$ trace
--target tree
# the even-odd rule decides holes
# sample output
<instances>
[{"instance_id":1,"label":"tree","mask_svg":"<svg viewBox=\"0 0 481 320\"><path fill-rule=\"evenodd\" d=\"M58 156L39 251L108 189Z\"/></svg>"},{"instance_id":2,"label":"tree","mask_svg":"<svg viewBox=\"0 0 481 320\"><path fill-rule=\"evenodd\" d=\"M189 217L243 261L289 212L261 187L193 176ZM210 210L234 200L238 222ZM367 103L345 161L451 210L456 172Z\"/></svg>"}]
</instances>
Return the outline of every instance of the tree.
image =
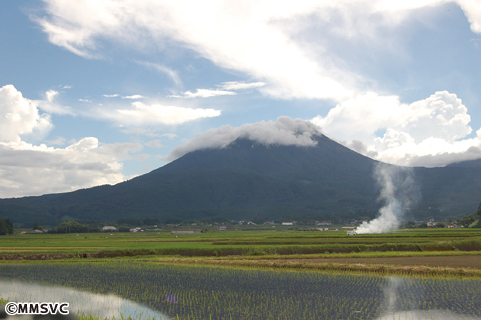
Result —
<instances>
[{"instance_id":1,"label":"tree","mask_svg":"<svg viewBox=\"0 0 481 320\"><path fill-rule=\"evenodd\" d=\"M33 224L33 230L38 229L38 223L36 220Z\"/></svg>"},{"instance_id":2,"label":"tree","mask_svg":"<svg viewBox=\"0 0 481 320\"><path fill-rule=\"evenodd\" d=\"M14 234L13 233L13 223L8 219L6 219L0 218L0 235Z\"/></svg>"},{"instance_id":3,"label":"tree","mask_svg":"<svg viewBox=\"0 0 481 320\"><path fill-rule=\"evenodd\" d=\"M472 215L461 218L461 219L458 220L458 224L462 226L467 227L472 223L475 221L475 220Z\"/></svg>"}]
</instances>

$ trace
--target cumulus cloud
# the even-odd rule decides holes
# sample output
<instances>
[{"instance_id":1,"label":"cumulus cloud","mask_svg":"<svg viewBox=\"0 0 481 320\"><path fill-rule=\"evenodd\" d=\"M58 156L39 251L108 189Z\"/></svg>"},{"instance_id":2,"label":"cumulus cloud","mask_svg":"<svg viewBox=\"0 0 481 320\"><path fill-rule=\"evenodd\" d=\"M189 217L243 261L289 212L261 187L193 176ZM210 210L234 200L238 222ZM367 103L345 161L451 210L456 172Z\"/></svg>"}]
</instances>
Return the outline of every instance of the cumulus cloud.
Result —
<instances>
[{"instance_id":1,"label":"cumulus cloud","mask_svg":"<svg viewBox=\"0 0 481 320\"><path fill-rule=\"evenodd\" d=\"M163 124L170 125L179 124L202 118L215 117L221 114L221 110L194 108L185 108L173 106L165 106L156 104L150 105L143 104L142 102L134 102L131 108L127 109L108 110L102 109L97 111L99 117L106 119L115 121L123 125L133 126L146 125L152 125Z\"/></svg>"},{"instance_id":2,"label":"cumulus cloud","mask_svg":"<svg viewBox=\"0 0 481 320\"><path fill-rule=\"evenodd\" d=\"M59 137L56 139L48 142L49 145L64 145L66 141L66 139L62 137Z\"/></svg>"},{"instance_id":3,"label":"cumulus cloud","mask_svg":"<svg viewBox=\"0 0 481 320\"><path fill-rule=\"evenodd\" d=\"M471 120L466 107L456 95L445 91L439 91L427 98L410 104L400 103L398 96L380 96L374 93L363 94L339 104L324 117L319 116L311 120L321 127L329 135L344 142L354 150L379 160L390 163L404 165L442 166L461 159L466 160L472 160L476 153L467 151L472 147L481 147L480 130L476 138L468 139L464 138L473 131L469 124ZM376 136L376 132L385 131L382 136Z\"/></svg>"},{"instance_id":4,"label":"cumulus cloud","mask_svg":"<svg viewBox=\"0 0 481 320\"><path fill-rule=\"evenodd\" d=\"M36 102L23 97L22 93L16 90L16 88L12 85L6 85L0 89L0 142L8 142L12 141L17 142L21 141L21 135L35 133L42 135L46 134L53 127L49 114L39 114Z\"/></svg>"},{"instance_id":5,"label":"cumulus cloud","mask_svg":"<svg viewBox=\"0 0 481 320\"><path fill-rule=\"evenodd\" d=\"M226 147L232 142L239 138L246 138L265 145L294 145L307 147L316 145L318 143L312 137L321 134L320 128L311 122L298 119L293 119L284 116L278 118L277 121L260 122L249 124L245 124L239 127L234 127L226 125L216 129L211 129L204 133L197 135L185 145L179 146L173 149L166 159L172 161L186 154L196 150L222 148Z\"/></svg>"},{"instance_id":6,"label":"cumulus cloud","mask_svg":"<svg viewBox=\"0 0 481 320\"><path fill-rule=\"evenodd\" d=\"M88 137L74 143L63 149L50 147L43 144L36 146L22 141L18 142L0 142L0 149L2 156L0 160L0 198L36 195L72 191L83 188L106 184L114 184L125 180L121 171L122 167L121 160L130 158L130 152L141 151L142 145L134 143L110 144L101 145L96 138Z\"/></svg>"},{"instance_id":7,"label":"cumulus cloud","mask_svg":"<svg viewBox=\"0 0 481 320\"><path fill-rule=\"evenodd\" d=\"M36 145L22 141L22 135L31 134L38 138L41 134L45 134L53 125L48 115L39 113L37 102L25 98L12 84L0 88L0 198L33 195L39 195L47 193L71 191L81 188L91 187L96 185L117 183L123 181L124 177L121 172L122 166L121 161L129 158L131 152L136 152L142 149L142 145L137 143L125 143L101 144L95 137L86 137L78 141L72 140L67 148L60 148L48 147L44 144ZM51 146L65 144L65 138L59 136L56 140L48 142ZM46 101L51 103L56 94L51 92Z\"/></svg>"}]
</instances>

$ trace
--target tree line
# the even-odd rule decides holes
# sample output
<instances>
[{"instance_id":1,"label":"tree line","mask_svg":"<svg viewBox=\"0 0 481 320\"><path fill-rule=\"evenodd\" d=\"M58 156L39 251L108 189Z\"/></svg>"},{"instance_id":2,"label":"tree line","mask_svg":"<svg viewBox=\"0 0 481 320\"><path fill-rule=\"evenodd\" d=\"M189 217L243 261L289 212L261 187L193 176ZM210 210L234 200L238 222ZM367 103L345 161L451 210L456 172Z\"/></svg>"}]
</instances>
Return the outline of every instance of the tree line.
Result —
<instances>
[{"instance_id":1,"label":"tree line","mask_svg":"<svg viewBox=\"0 0 481 320\"><path fill-rule=\"evenodd\" d=\"M13 223L8 219L6 219L0 218L0 235L14 234L13 233Z\"/></svg>"}]
</instances>

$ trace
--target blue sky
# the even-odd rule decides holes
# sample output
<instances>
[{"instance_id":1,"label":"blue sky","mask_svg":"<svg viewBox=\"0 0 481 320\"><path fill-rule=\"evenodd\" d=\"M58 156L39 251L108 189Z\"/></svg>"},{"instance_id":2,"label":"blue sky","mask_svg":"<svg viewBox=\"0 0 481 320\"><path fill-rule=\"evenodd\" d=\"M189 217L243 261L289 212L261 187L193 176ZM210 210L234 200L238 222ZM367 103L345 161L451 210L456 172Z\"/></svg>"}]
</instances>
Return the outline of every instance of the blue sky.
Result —
<instances>
[{"instance_id":1,"label":"blue sky","mask_svg":"<svg viewBox=\"0 0 481 320\"><path fill-rule=\"evenodd\" d=\"M0 18L0 198L69 191L101 184L114 184L155 169L190 151L202 148L221 148L242 135L267 144L290 144L311 145L310 137L318 131L359 152L378 160L401 165L442 166L454 162L481 158L481 4L476 0L370 1L361 0L341 1L175 1L74 1L47 0L41 1L1 2Z\"/></svg>"}]
</instances>

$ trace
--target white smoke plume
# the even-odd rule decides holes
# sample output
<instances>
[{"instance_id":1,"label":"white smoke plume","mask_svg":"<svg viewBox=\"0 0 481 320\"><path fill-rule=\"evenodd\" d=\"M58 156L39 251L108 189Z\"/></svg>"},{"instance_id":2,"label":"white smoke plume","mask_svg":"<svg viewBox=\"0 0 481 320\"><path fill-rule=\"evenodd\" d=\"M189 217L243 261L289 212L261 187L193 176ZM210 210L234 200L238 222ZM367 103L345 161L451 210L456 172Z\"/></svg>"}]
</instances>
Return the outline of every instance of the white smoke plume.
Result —
<instances>
[{"instance_id":1,"label":"white smoke plume","mask_svg":"<svg viewBox=\"0 0 481 320\"><path fill-rule=\"evenodd\" d=\"M386 204L379 210L380 216L368 222L363 222L355 231L359 234L365 234L389 232L398 228L401 224L406 211L409 207L415 205L420 199L420 191L414 179L414 174L412 168L395 166L379 163L374 170L374 176L381 187L381 192L378 200L382 201Z\"/></svg>"}]
</instances>

